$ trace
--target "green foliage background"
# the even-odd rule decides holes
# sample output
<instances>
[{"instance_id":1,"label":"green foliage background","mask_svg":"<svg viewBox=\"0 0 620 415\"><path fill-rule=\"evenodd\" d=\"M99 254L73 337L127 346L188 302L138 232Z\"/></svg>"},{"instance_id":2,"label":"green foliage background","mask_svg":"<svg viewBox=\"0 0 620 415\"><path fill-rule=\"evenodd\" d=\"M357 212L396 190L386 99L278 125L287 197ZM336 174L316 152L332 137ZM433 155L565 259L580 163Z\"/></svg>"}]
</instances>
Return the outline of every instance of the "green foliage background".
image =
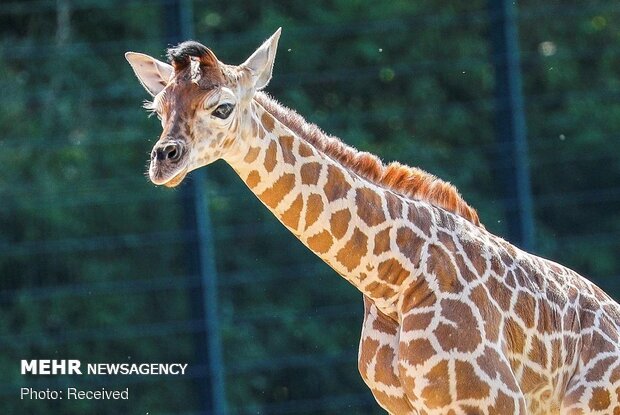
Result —
<instances>
[{"instance_id":1,"label":"green foliage background","mask_svg":"<svg viewBox=\"0 0 620 415\"><path fill-rule=\"evenodd\" d=\"M89 362L197 362L196 334L204 330L190 305L199 281L186 267L187 243L193 235L183 228L183 191L155 188L143 176L147 156L161 126L142 111L139 103L146 97L122 55L128 49L162 57L165 46L164 1L46 0L1 3L0 11L0 413L199 413L201 391L196 380L210 375L196 368L186 377L24 377L19 374L20 358L74 358ZM279 25L284 29L269 91L285 104L360 149L423 168L456 184L490 230L503 236L507 214L500 179L508 166L493 131L494 75L490 57L489 18L486 1L232 1L192 3L196 38L211 47L223 62L240 63ZM280 414L381 413L357 374L356 355L362 312L361 296L286 233L222 161L207 168L208 201L213 228L226 391L231 414ZM536 227L536 253L575 268L619 299L620 193L620 9L612 1L526 1L518 4L520 38ZM130 402L19 400L19 388L116 387L130 386Z\"/></svg>"}]
</instances>

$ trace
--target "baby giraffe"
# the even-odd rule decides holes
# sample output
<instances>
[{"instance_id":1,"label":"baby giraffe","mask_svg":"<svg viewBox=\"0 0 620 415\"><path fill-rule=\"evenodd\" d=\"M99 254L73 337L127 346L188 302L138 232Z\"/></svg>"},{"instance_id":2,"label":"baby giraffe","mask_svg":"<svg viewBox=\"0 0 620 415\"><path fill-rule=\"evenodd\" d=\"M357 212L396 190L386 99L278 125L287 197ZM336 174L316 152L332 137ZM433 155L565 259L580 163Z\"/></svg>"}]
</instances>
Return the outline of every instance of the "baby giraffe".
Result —
<instances>
[{"instance_id":1,"label":"baby giraffe","mask_svg":"<svg viewBox=\"0 0 620 415\"><path fill-rule=\"evenodd\" d=\"M620 414L620 306L599 288L570 269L522 251L484 229L475 211L464 201L453 186L421 170L396 163L384 164L374 155L359 151L330 136L262 91L271 79L280 28L239 67L220 62L209 48L190 40L168 50L169 64L140 53L128 52L126 57L145 90L154 98L147 106L160 117L163 131L151 154L149 176L154 185L178 186L190 171L222 158L232 167L249 188L298 239L363 294L365 313L359 351L359 371L380 405L391 414L532 414Z\"/></svg>"}]
</instances>

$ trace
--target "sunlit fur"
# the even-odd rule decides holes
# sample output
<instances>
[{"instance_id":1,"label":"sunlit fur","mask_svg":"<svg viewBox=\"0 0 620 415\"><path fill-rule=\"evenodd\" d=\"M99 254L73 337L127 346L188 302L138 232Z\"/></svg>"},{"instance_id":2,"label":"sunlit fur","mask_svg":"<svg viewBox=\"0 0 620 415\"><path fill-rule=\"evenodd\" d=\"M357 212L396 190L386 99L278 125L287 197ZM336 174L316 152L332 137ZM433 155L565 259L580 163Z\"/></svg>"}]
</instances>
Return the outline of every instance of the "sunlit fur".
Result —
<instances>
[{"instance_id":1,"label":"sunlit fur","mask_svg":"<svg viewBox=\"0 0 620 415\"><path fill-rule=\"evenodd\" d=\"M341 141L337 138L326 134L317 126L307 122L293 110L283 106L263 92L257 92L255 98L266 110L300 137L317 149L333 159L349 170L373 183L411 198L425 201L461 216L475 224L482 227L477 212L464 201L454 186L421 169L394 162L386 165L377 156L367 152L359 151Z\"/></svg>"}]
</instances>

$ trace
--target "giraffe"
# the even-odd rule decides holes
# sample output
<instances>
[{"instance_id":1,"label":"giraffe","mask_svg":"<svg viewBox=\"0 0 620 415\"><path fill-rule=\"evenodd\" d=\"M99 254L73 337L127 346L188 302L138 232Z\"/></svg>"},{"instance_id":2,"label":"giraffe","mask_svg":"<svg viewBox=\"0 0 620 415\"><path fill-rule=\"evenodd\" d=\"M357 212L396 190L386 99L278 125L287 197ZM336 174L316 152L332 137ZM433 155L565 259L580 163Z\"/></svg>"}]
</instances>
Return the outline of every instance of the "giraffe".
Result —
<instances>
[{"instance_id":1,"label":"giraffe","mask_svg":"<svg viewBox=\"0 0 620 415\"><path fill-rule=\"evenodd\" d=\"M189 172L221 158L230 165L260 201L305 245L363 294L364 314L358 360L359 372L380 406L392 414L620 414L620 306L593 283L564 266L522 251L487 230L453 186L422 170L395 163L383 164L376 156L356 150L324 132L262 91L271 80L280 28L241 65L222 64L210 49L192 40L168 49L169 64L140 53L127 52L126 57L138 78L153 99L144 106L159 116L163 131L151 153L149 176L154 185L178 186Z\"/></svg>"}]
</instances>

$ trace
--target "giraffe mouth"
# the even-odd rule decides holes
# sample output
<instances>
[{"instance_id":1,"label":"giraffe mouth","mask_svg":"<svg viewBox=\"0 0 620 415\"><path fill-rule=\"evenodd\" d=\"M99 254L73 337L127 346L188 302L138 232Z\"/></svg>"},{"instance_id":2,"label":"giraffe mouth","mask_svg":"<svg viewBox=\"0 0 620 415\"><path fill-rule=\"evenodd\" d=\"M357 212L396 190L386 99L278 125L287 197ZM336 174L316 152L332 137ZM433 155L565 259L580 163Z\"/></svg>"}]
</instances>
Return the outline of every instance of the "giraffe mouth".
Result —
<instances>
[{"instance_id":1,"label":"giraffe mouth","mask_svg":"<svg viewBox=\"0 0 620 415\"><path fill-rule=\"evenodd\" d=\"M188 172L188 168L186 167L179 172L170 179L164 183L162 184L165 186L171 188L178 186L184 179L186 176Z\"/></svg>"},{"instance_id":2,"label":"giraffe mouth","mask_svg":"<svg viewBox=\"0 0 620 415\"><path fill-rule=\"evenodd\" d=\"M186 166L181 169L177 172L171 175L171 174L163 169L159 168L155 166L151 166L149 173L150 180L156 185L162 185L171 188L178 186L185 178L189 171L188 167Z\"/></svg>"}]
</instances>

